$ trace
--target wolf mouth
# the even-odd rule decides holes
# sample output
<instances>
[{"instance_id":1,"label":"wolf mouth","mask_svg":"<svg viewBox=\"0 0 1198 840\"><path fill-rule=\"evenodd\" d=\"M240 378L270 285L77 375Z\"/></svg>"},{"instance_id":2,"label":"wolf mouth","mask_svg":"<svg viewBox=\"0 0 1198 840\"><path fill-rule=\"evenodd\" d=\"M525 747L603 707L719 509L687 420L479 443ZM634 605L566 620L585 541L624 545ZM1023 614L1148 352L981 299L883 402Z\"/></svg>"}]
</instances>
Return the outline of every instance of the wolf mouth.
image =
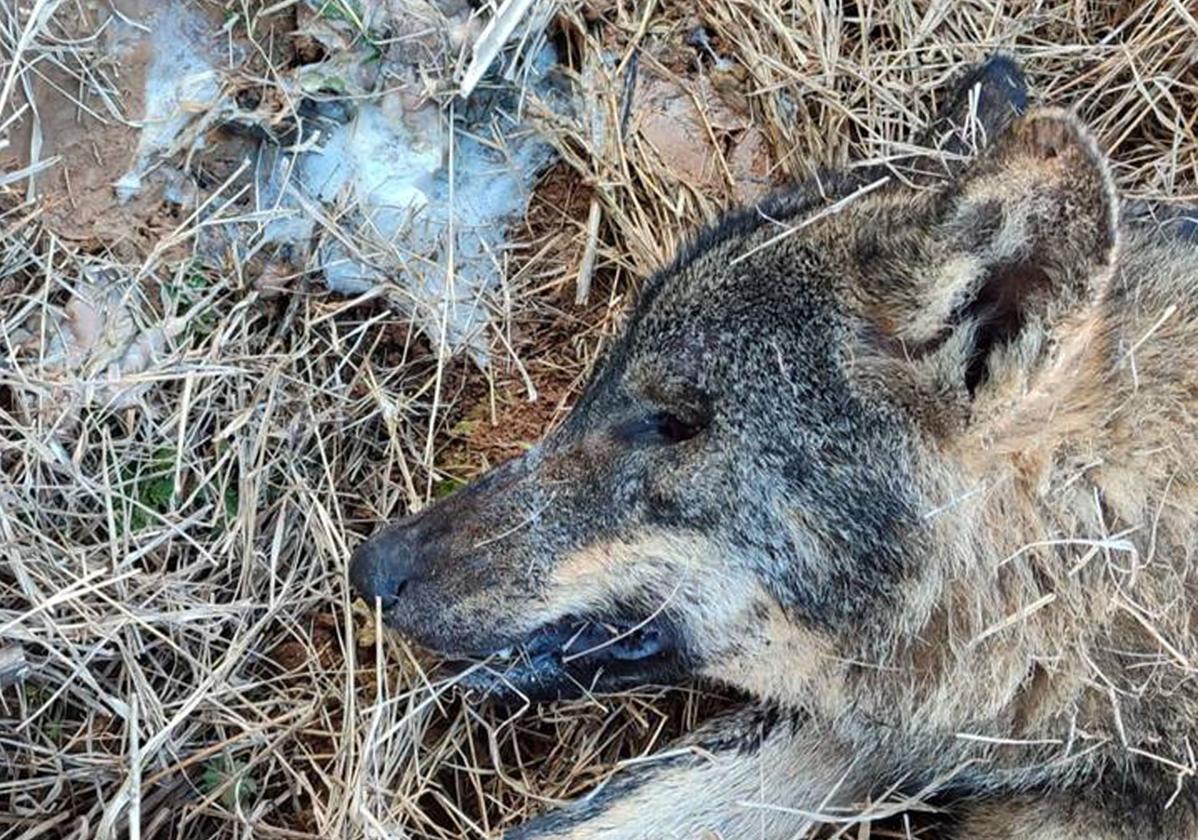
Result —
<instances>
[{"instance_id":1,"label":"wolf mouth","mask_svg":"<svg viewBox=\"0 0 1198 840\"><path fill-rule=\"evenodd\" d=\"M491 697L507 703L571 698L595 691L613 691L646 684L672 682L683 674L683 655L677 631L667 619L656 617L638 622L568 616L533 630L516 644L451 658L445 666L457 675L456 683L471 697Z\"/></svg>"}]
</instances>

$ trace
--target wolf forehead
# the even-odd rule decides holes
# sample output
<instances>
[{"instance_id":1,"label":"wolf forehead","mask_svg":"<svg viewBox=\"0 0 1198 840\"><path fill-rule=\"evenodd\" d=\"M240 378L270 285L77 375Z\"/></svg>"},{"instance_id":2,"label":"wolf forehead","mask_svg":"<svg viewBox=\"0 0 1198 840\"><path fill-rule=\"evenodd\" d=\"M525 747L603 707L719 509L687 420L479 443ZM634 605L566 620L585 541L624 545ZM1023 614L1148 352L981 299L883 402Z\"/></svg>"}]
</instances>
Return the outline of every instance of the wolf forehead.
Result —
<instances>
[{"instance_id":1,"label":"wolf forehead","mask_svg":"<svg viewBox=\"0 0 1198 840\"><path fill-rule=\"evenodd\" d=\"M742 365L752 360L754 346L775 357L789 342L802 341L831 349L842 336L846 301L835 283L838 255L826 251L821 243L800 231L792 233L794 218L780 220L756 208L736 213L699 233L683 248L673 262L648 278L629 316L622 341L613 350L619 355L659 359L667 367L696 376L718 375L733 362ZM763 248L775 236L779 241ZM831 354L822 362L832 362Z\"/></svg>"}]
</instances>

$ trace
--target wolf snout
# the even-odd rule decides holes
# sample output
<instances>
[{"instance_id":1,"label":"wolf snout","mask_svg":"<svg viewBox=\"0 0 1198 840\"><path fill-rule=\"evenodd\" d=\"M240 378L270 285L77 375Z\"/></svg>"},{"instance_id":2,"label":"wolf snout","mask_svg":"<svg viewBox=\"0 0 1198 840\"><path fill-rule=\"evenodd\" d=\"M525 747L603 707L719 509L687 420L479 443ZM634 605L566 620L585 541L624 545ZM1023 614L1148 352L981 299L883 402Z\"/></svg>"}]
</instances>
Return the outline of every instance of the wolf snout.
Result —
<instances>
[{"instance_id":1,"label":"wolf snout","mask_svg":"<svg viewBox=\"0 0 1198 840\"><path fill-rule=\"evenodd\" d=\"M404 526L394 526L366 540L356 549L351 559L349 576L352 587L369 603L379 600L383 609L388 609L396 604L411 581L420 574L418 554L413 541Z\"/></svg>"}]
</instances>

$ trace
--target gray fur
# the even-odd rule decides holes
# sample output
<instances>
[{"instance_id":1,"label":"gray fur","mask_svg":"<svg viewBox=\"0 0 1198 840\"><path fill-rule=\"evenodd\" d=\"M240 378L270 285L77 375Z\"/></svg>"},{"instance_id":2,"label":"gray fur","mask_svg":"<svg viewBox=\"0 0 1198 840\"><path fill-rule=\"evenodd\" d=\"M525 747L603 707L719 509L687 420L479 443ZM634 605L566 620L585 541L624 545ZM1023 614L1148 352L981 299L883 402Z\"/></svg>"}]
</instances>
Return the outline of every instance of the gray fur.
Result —
<instances>
[{"instance_id":1,"label":"gray fur","mask_svg":"<svg viewBox=\"0 0 1198 840\"><path fill-rule=\"evenodd\" d=\"M388 623L429 647L450 655L491 656L466 684L496 694L540 697L698 676L735 685L757 700L685 739L694 750L629 772L593 796L518 830L517 838L792 837L814 820L852 819L882 798L924 797L944 809L944 835L973 840L1196 839L1198 802L1190 783L1198 694L1190 664L1198 646L1190 621L1198 518L1198 259L1188 214L1121 210L1103 156L1083 126L1065 112L1028 109L1019 69L1001 57L971 70L924 144L948 153L801 186L720 222L647 282L629 319L568 419L527 455L363 544L352 567L356 587L383 600ZM595 646L576 654L569 645L580 636Z\"/></svg>"}]
</instances>

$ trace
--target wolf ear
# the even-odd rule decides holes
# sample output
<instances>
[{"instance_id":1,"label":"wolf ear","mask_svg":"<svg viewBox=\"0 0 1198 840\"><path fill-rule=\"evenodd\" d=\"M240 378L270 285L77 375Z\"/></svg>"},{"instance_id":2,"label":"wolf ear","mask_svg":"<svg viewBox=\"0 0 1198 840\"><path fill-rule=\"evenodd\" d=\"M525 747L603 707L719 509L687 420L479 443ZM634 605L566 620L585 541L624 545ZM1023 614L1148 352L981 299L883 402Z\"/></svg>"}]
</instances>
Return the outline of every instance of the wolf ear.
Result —
<instances>
[{"instance_id":1,"label":"wolf ear","mask_svg":"<svg viewBox=\"0 0 1198 840\"><path fill-rule=\"evenodd\" d=\"M970 156L1004 133L1012 122L1027 112L1028 104L1027 84L1019 65L1010 57L995 53L979 64L967 69L949 85L947 95L931 125L916 139L915 146L929 152L916 154L906 167L900 167L897 174L917 184L943 183L945 179L959 173Z\"/></svg>"},{"instance_id":2,"label":"wolf ear","mask_svg":"<svg viewBox=\"0 0 1198 840\"><path fill-rule=\"evenodd\" d=\"M904 231L865 232L875 254L887 254L880 264L888 277L875 287L879 305L891 310L887 326L908 350L923 355L950 347L958 356L960 380L972 394L987 377L994 352L1016 341L1045 348L1062 321L1095 301L1110 277L1117 245L1117 197L1104 159L1090 135L1076 119L1061 110L1039 109L1014 121L963 174L930 202L930 211L906 222ZM1020 355L1030 365L1042 354L1029 351ZM878 271L862 265L867 275Z\"/></svg>"}]
</instances>

